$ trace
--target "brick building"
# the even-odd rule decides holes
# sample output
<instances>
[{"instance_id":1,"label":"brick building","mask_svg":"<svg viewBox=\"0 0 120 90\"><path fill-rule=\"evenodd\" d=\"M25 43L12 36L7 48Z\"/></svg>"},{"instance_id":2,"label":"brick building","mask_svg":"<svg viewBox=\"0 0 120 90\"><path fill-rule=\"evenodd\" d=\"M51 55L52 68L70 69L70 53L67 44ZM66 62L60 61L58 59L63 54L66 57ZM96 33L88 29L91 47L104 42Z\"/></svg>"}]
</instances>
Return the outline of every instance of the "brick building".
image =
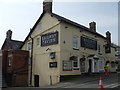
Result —
<instances>
[{"instance_id":1,"label":"brick building","mask_svg":"<svg viewBox=\"0 0 120 90\"><path fill-rule=\"evenodd\" d=\"M29 52L24 50L21 50L19 49L20 47L23 43L22 41L12 40L12 31L10 30L8 30L6 34L6 38L2 46L0 54L0 59L2 62L2 69L3 83L6 83L7 86L27 86L28 84L28 64ZM3 87L5 87L4 84Z\"/></svg>"}]
</instances>

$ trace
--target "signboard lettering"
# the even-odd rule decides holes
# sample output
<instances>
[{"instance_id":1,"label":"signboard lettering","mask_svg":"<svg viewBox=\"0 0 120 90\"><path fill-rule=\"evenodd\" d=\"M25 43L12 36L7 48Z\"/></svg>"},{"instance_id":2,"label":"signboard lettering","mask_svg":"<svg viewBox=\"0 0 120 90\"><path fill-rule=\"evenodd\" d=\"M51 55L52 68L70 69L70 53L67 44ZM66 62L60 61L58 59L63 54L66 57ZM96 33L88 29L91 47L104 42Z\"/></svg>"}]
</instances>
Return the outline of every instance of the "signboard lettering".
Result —
<instances>
[{"instance_id":1,"label":"signboard lettering","mask_svg":"<svg viewBox=\"0 0 120 90\"><path fill-rule=\"evenodd\" d=\"M89 48L90 49L97 50L97 41L89 38L87 37L85 37L81 36L81 47Z\"/></svg>"},{"instance_id":2,"label":"signboard lettering","mask_svg":"<svg viewBox=\"0 0 120 90\"><path fill-rule=\"evenodd\" d=\"M53 32L55 33L50 33L42 35L41 38L41 46L47 46L51 45L58 44L58 32Z\"/></svg>"}]
</instances>

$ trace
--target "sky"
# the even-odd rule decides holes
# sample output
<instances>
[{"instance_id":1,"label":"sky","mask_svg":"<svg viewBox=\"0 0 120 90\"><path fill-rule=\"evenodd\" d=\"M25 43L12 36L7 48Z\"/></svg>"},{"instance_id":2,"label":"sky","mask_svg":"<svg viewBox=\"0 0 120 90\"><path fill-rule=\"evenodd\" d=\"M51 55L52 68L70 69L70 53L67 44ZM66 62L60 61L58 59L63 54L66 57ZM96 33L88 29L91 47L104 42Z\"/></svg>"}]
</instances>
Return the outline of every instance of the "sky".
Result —
<instances>
[{"instance_id":1,"label":"sky","mask_svg":"<svg viewBox=\"0 0 120 90\"><path fill-rule=\"evenodd\" d=\"M66 18L78 23L87 27L89 27L89 23L93 21L97 22L96 23L97 29L96 31L104 36L107 31L110 31L112 36L111 38L113 43L118 44L118 4L117 0L109 1L111 0L103 0L107 2L97 2L94 0L93 0L90 2L87 1L89 0L84 0L84 3L82 0L80 1L74 0L74 2L70 0L64 1L59 1L53 0L53 13L55 13ZM0 0L0 49L3 44L6 37L6 34L7 30L11 29L13 31L12 38L14 40L24 41L30 30L30 28L32 28L37 20L40 16L43 10L42 4L43 0L21 0Z\"/></svg>"}]
</instances>

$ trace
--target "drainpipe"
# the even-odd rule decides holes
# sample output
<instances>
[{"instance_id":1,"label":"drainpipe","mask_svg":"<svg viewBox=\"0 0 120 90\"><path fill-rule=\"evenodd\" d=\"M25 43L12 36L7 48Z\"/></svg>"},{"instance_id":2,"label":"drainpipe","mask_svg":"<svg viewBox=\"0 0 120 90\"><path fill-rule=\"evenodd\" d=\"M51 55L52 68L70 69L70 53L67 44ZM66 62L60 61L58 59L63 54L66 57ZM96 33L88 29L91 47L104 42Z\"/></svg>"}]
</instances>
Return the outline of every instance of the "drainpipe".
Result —
<instances>
[{"instance_id":1,"label":"drainpipe","mask_svg":"<svg viewBox=\"0 0 120 90\"><path fill-rule=\"evenodd\" d=\"M30 35L31 41L32 39L32 43L31 56L31 68L30 71L31 69L30 74L30 84L32 87L32 69L33 57L33 39Z\"/></svg>"}]
</instances>

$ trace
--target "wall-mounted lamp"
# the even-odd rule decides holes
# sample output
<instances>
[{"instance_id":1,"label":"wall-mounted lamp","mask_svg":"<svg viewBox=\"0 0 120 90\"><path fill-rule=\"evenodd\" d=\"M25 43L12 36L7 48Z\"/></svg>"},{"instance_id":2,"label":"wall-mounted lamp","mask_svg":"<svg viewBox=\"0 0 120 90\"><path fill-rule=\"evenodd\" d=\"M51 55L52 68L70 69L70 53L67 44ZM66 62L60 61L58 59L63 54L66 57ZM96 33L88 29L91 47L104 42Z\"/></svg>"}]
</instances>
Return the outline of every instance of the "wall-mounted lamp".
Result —
<instances>
[{"instance_id":1,"label":"wall-mounted lamp","mask_svg":"<svg viewBox=\"0 0 120 90\"><path fill-rule=\"evenodd\" d=\"M51 52L49 55L50 59L55 59L56 53L57 52Z\"/></svg>"}]
</instances>

